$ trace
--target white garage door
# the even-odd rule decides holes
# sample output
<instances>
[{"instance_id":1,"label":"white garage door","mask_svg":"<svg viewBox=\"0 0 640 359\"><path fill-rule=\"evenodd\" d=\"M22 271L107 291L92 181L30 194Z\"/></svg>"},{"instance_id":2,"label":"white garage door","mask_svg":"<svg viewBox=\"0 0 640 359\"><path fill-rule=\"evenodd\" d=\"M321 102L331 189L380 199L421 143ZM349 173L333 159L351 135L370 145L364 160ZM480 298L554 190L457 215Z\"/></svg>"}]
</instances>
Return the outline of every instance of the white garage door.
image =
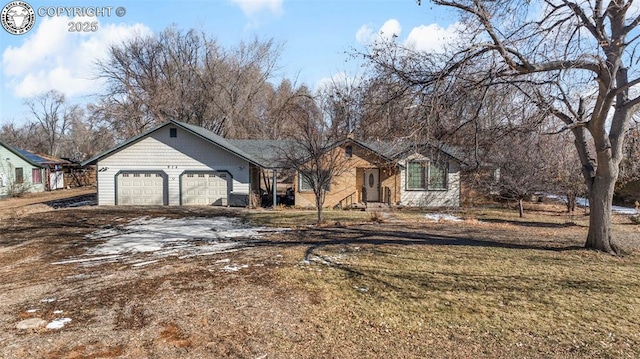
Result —
<instances>
[{"instance_id":1,"label":"white garage door","mask_svg":"<svg viewBox=\"0 0 640 359\"><path fill-rule=\"evenodd\" d=\"M208 172L199 172L197 173L185 173L182 175L181 188L181 201L182 205L227 205L228 187L228 174L224 173Z\"/></svg>"},{"instance_id":2,"label":"white garage door","mask_svg":"<svg viewBox=\"0 0 640 359\"><path fill-rule=\"evenodd\" d=\"M117 205L164 205L164 190L165 186L164 181L164 176L156 172L146 172L142 173L122 173L117 176Z\"/></svg>"}]
</instances>

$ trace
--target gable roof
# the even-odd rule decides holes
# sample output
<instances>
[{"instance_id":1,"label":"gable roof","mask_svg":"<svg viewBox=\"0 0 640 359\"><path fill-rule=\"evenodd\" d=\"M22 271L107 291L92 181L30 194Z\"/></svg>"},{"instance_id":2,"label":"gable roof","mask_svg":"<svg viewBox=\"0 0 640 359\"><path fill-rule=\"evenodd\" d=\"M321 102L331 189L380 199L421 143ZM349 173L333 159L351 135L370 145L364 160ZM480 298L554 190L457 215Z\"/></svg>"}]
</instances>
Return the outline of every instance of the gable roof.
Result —
<instances>
[{"instance_id":1,"label":"gable roof","mask_svg":"<svg viewBox=\"0 0 640 359\"><path fill-rule=\"evenodd\" d=\"M262 167L268 167L259 160L250 154L239 148L230 141L204 128L197 126L173 120L170 120L127 140L122 143L83 162L82 166L90 164L94 164L98 161L113 154L146 137L152 133L166 126L171 125L181 128L186 131L245 160L250 163Z\"/></svg>"},{"instance_id":2,"label":"gable roof","mask_svg":"<svg viewBox=\"0 0 640 359\"><path fill-rule=\"evenodd\" d=\"M0 140L0 146L5 147L6 149L33 166L43 168L45 163L39 161L40 157L25 150L19 149L12 146Z\"/></svg>"},{"instance_id":3,"label":"gable roof","mask_svg":"<svg viewBox=\"0 0 640 359\"><path fill-rule=\"evenodd\" d=\"M122 143L83 162L82 166L93 164L102 159L113 154L146 137L152 133L166 126L171 125L181 128L186 131L245 160L254 165L265 168L280 168L284 166L282 155L282 151L295 147L295 141L289 140L236 140L226 139L202 127L174 120L170 120L127 140ZM444 144L434 144L430 143L418 144L407 144L401 141L361 141L348 137L338 141L327 148L330 150L348 143L356 144L389 162L396 160L410 153L419 152L426 147L437 149L454 159L462 163L462 156L453 148Z\"/></svg>"},{"instance_id":4,"label":"gable roof","mask_svg":"<svg viewBox=\"0 0 640 359\"><path fill-rule=\"evenodd\" d=\"M367 141L366 144L369 148L389 158L399 159L415 152L421 152L427 149L434 149L439 151L459 162L464 164L463 157L464 157L460 151L453 147L443 143L432 142L428 141L423 143L406 143L399 141Z\"/></svg>"}]
</instances>

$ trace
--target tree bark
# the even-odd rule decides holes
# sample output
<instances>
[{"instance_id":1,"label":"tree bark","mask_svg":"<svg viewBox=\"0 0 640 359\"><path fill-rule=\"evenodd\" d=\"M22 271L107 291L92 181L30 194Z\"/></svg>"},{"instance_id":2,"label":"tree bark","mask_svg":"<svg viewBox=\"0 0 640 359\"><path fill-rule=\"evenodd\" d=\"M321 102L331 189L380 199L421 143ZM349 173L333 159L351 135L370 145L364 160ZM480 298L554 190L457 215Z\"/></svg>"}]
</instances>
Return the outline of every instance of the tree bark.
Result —
<instances>
[{"instance_id":1,"label":"tree bark","mask_svg":"<svg viewBox=\"0 0 640 359\"><path fill-rule=\"evenodd\" d=\"M519 211L519 217L522 218L524 217L524 210L523 203L523 199L519 199L518 201Z\"/></svg>"},{"instance_id":2,"label":"tree bark","mask_svg":"<svg viewBox=\"0 0 640 359\"><path fill-rule=\"evenodd\" d=\"M605 174L596 176L593 181L592 188L589 194L589 228L585 248L599 250L614 255L620 254L620 248L614 243L612 232L612 205L616 176L611 175L610 170L604 170Z\"/></svg>"},{"instance_id":3,"label":"tree bark","mask_svg":"<svg viewBox=\"0 0 640 359\"><path fill-rule=\"evenodd\" d=\"M323 203L322 198L320 194L316 194L316 198L317 216L317 223L320 224L323 222Z\"/></svg>"},{"instance_id":4,"label":"tree bark","mask_svg":"<svg viewBox=\"0 0 640 359\"><path fill-rule=\"evenodd\" d=\"M566 195L567 199L567 210L569 213L573 213L575 210L577 197L576 193L572 191L568 191Z\"/></svg>"}]
</instances>

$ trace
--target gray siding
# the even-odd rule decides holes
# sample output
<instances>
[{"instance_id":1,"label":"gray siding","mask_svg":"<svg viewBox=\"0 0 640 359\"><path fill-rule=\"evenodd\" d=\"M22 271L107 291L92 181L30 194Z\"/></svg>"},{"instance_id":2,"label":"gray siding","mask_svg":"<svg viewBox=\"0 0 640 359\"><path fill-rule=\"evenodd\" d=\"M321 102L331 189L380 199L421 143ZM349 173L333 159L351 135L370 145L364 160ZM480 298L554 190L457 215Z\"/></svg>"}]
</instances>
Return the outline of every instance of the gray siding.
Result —
<instances>
[{"instance_id":1,"label":"gray siding","mask_svg":"<svg viewBox=\"0 0 640 359\"><path fill-rule=\"evenodd\" d=\"M407 163L412 159L419 157L428 161L428 158L421 156L411 156L400 163L403 167L400 172L400 178L401 182L400 189L401 205L413 207L458 207L460 204L460 166L458 162L453 160L449 161L449 170L447 176L447 190L408 190L406 185L407 169Z\"/></svg>"},{"instance_id":2,"label":"gray siding","mask_svg":"<svg viewBox=\"0 0 640 359\"><path fill-rule=\"evenodd\" d=\"M249 163L233 154L180 128L177 128L177 137L171 139L169 129L174 126L165 126L136 142L97 162L98 176L98 205L115 205L115 177L118 172L125 171L162 171L167 175L168 205L180 205L180 175L186 171L227 171L233 178L231 191L234 193L249 194Z\"/></svg>"},{"instance_id":3,"label":"gray siding","mask_svg":"<svg viewBox=\"0 0 640 359\"><path fill-rule=\"evenodd\" d=\"M42 192L45 190L46 172L38 167L32 165L23 159L7 149L4 146L0 145L0 173L2 177L2 184L0 187L0 196L6 196L8 193L9 187L15 178L15 168L23 168L23 173L25 188L26 191L31 192ZM32 174L32 169L40 169L42 183L33 183Z\"/></svg>"}]
</instances>

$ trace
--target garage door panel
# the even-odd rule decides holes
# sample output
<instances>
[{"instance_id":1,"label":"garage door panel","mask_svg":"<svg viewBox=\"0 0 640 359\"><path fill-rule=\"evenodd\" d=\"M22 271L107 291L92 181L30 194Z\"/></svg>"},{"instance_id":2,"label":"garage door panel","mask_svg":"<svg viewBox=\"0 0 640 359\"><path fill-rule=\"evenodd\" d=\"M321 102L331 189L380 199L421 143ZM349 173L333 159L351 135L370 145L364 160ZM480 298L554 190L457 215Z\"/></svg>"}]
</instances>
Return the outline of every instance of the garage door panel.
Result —
<instances>
[{"instance_id":1,"label":"garage door panel","mask_svg":"<svg viewBox=\"0 0 640 359\"><path fill-rule=\"evenodd\" d=\"M228 193L228 182L225 174L221 174L212 172L206 173L186 173L182 175L181 188L181 203L184 205L198 205L202 206L213 205L226 205Z\"/></svg>"},{"instance_id":2,"label":"garage door panel","mask_svg":"<svg viewBox=\"0 0 640 359\"><path fill-rule=\"evenodd\" d=\"M165 189L165 178L160 173L154 172L141 172L137 173L120 173L116 178L118 188L117 193L117 205L164 205Z\"/></svg>"}]
</instances>

